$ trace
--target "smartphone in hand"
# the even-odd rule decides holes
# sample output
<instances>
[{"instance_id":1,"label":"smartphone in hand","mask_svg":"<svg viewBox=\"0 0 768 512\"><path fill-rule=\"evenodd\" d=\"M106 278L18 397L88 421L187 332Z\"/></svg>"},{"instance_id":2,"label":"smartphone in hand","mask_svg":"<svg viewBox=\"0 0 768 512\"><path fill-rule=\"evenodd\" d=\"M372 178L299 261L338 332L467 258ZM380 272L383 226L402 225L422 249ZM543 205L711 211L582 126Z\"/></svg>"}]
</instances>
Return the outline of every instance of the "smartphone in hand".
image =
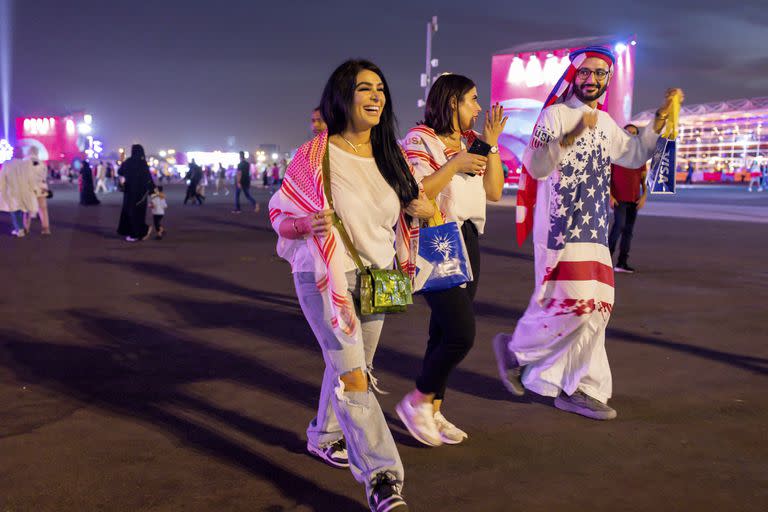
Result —
<instances>
[{"instance_id":1,"label":"smartphone in hand","mask_svg":"<svg viewBox=\"0 0 768 512\"><path fill-rule=\"evenodd\" d=\"M478 138L476 138L468 150L467 149L468 153L474 154L482 156L487 157L491 150L491 146ZM469 176L476 176L476 173L465 172L463 173Z\"/></svg>"},{"instance_id":2,"label":"smartphone in hand","mask_svg":"<svg viewBox=\"0 0 768 512\"><path fill-rule=\"evenodd\" d=\"M483 141L478 138L476 138L468 150L468 153L476 154L482 156L487 157L491 150L491 145Z\"/></svg>"}]
</instances>

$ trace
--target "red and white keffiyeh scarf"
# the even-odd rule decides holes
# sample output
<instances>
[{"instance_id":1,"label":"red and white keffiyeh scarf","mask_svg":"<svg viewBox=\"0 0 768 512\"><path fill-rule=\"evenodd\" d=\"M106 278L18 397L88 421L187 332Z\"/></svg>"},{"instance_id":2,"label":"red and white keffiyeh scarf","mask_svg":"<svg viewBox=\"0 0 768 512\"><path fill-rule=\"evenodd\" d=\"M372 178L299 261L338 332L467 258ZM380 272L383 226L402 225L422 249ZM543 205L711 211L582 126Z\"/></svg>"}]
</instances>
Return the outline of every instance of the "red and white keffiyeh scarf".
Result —
<instances>
[{"instance_id":1,"label":"red and white keffiyeh scarf","mask_svg":"<svg viewBox=\"0 0 768 512\"><path fill-rule=\"evenodd\" d=\"M328 148L328 135L326 130L301 146L288 166L282 185L270 201L269 215L273 228L277 233L283 220L303 217L330 208L324 190L322 167L323 157ZM310 236L307 241L315 266L315 275L317 286L329 306L331 324L339 339L354 339L359 331L359 324L351 298L347 291L348 285L345 273L346 263L345 250L335 227L324 237ZM415 260L418 249L418 222L409 225L402 211L396 229L396 256L401 268L413 279L415 271ZM278 240L279 247L283 240Z\"/></svg>"},{"instance_id":2,"label":"red and white keffiyeh scarf","mask_svg":"<svg viewBox=\"0 0 768 512\"><path fill-rule=\"evenodd\" d=\"M615 57L609 48L599 46L591 46L572 51L569 55L570 64L556 84L544 103L542 110L559 102L566 101L572 93L572 86L578 70L586 59L592 57L599 58L608 63L612 73L615 61ZM517 196L516 212L517 241L519 245L523 244L533 229L534 210L537 194L537 180L532 177L523 165ZM605 92L598 100L598 109L603 110L606 96ZM534 134L538 125L538 121L534 128Z\"/></svg>"},{"instance_id":3,"label":"red and white keffiyeh scarf","mask_svg":"<svg viewBox=\"0 0 768 512\"><path fill-rule=\"evenodd\" d=\"M447 147L439 138L434 129L424 124L420 124L410 129L402 144L409 162L416 174L417 181L421 181L425 177L437 171L460 151ZM446 219L449 215L449 205L452 201L448 200L447 195L442 191L435 199L441 214ZM471 130L462 133L462 137L466 140L466 146L470 147L479 134ZM485 171L478 173L483 176ZM436 157L441 154L445 157Z\"/></svg>"}]
</instances>

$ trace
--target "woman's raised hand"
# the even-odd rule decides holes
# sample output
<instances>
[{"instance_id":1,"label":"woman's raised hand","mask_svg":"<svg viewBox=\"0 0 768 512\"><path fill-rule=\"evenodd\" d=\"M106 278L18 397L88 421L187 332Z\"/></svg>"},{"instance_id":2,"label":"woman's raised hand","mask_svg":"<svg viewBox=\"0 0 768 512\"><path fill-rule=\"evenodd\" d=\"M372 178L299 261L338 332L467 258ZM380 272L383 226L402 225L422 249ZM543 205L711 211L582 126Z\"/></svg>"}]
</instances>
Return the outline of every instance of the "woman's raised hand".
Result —
<instances>
[{"instance_id":1,"label":"woman's raised hand","mask_svg":"<svg viewBox=\"0 0 768 512\"><path fill-rule=\"evenodd\" d=\"M509 117L504 116L504 109L498 102L492 106L490 111L486 111L483 135L483 140L487 143L493 146L498 145L498 140Z\"/></svg>"}]
</instances>

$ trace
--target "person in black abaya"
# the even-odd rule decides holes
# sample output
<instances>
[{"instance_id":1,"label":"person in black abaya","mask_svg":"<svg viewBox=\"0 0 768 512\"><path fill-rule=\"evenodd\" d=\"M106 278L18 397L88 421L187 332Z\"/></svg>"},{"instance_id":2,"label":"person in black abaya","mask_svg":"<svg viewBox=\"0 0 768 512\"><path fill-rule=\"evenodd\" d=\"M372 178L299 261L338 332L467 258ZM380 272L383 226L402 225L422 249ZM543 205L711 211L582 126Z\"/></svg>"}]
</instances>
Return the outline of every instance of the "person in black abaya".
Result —
<instances>
[{"instance_id":1,"label":"person in black abaya","mask_svg":"<svg viewBox=\"0 0 768 512\"><path fill-rule=\"evenodd\" d=\"M80 179L79 183L80 199L80 205L96 205L100 204L100 200L96 196L94 191L93 174L90 166L86 160L76 161L75 166L80 166Z\"/></svg>"},{"instance_id":2,"label":"person in black abaya","mask_svg":"<svg viewBox=\"0 0 768 512\"><path fill-rule=\"evenodd\" d=\"M145 156L144 150L141 145L136 144L131 147L131 155L120 167L117 172L124 181L124 191L123 204L117 233L125 237L126 241L131 242L148 238L152 229L146 222L146 213L149 197L155 188Z\"/></svg>"},{"instance_id":3,"label":"person in black abaya","mask_svg":"<svg viewBox=\"0 0 768 512\"><path fill-rule=\"evenodd\" d=\"M188 182L188 186L183 204L186 205L189 199L196 200L200 205L203 204L204 197L198 193L198 187L203 177L203 171L193 158L189 165L189 169L185 178Z\"/></svg>"}]
</instances>

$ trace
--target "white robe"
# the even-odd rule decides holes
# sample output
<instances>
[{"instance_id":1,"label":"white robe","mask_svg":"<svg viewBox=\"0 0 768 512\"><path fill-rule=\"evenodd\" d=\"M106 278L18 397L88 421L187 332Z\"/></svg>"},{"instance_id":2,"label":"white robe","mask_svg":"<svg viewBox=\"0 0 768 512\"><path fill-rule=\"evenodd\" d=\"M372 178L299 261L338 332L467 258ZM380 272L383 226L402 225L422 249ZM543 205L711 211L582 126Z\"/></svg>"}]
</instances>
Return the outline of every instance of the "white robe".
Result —
<instances>
[{"instance_id":1,"label":"white robe","mask_svg":"<svg viewBox=\"0 0 768 512\"><path fill-rule=\"evenodd\" d=\"M11 212L20 210L27 213L36 214L39 208L37 193L39 187L38 180L38 174L32 160L13 159L4 163L0 172L0 211Z\"/></svg>"},{"instance_id":2,"label":"white robe","mask_svg":"<svg viewBox=\"0 0 768 512\"><path fill-rule=\"evenodd\" d=\"M534 292L525 314L519 321L508 345L524 368L522 380L526 388L545 396L556 396L562 391L570 395L578 389L605 403L612 394L611 374L605 349L605 331L613 305L614 295L611 257L607 245L610 173L611 162L631 168L639 167L652 156L658 136L650 125L641 129L638 137L629 136L606 112L599 111L596 129L584 131L569 148L562 148L559 144L563 136L573 130L589 107L574 97L564 103L558 103L543 110L523 159L527 171L538 180L533 233L536 284Z\"/></svg>"}]
</instances>

